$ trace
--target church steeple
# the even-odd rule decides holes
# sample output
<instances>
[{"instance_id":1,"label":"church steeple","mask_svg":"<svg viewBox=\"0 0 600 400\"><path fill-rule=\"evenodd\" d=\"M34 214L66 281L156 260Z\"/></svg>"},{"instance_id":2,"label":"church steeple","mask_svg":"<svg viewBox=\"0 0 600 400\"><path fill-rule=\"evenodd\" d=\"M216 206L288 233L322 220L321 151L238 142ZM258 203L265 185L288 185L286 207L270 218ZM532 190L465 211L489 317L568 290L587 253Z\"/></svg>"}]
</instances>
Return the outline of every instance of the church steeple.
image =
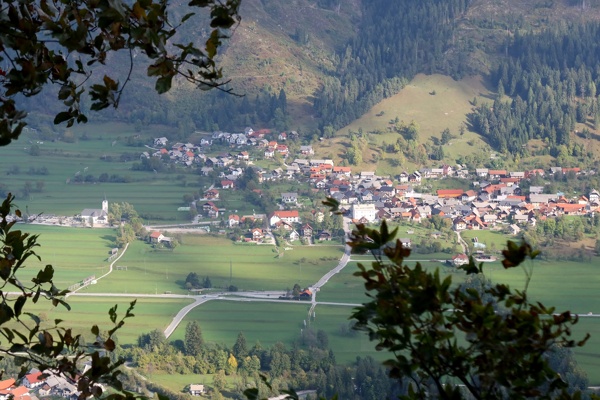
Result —
<instances>
[{"instance_id":1,"label":"church steeple","mask_svg":"<svg viewBox=\"0 0 600 400\"><path fill-rule=\"evenodd\" d=\"M108 202L105 198L102 202L102 211L108 213Z\"/></svg>"}]
</instances>

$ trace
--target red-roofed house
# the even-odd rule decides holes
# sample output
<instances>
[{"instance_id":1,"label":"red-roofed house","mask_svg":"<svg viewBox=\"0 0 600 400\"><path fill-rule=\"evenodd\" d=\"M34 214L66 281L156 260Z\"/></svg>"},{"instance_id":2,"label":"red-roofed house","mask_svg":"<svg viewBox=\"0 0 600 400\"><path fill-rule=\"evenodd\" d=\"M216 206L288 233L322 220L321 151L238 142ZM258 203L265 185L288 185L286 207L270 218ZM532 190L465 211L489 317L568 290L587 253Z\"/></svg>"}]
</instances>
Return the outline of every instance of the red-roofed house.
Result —
<instances>
[{"instance_id":1,"label":"red-roofed house","mask_svg":"<svg viewBox=\"0 0 600 400\"><path fill-rule=\"evenodd\" d=\"M255 228L251 230L252 240L256 242L262 241L264 239L264 235L262 229L258 228Z\"/></svg>"},{"instance_id":2,"label":"red-roofed house","mask_svg":"<svg viewBox=\"0 0 600 400\"><path fill-rule=\"evenodd\" d=\"M464 192L462 189L437 189L437 194L439 198L457 198L461 197Z\"/></svg>"},{"instance_id":3,"label":"red-roofed house","mask_svg":"<svg viewBox=\"0 0 600 400\"><path fill-rule=\"evenodd\" d=\"M221 183L221 187L224 189L233 189L234 187L234 181L228 180L222 180Z\"/></svg>"},{"instance_id":4,"label":"red-roofed house","mask_svg":"<svg viewBox=\"0 0 600 400\"><path fill-rule=\"evenodd\" d=\"M279 210L272 213L269 217L269 225L272 226L276 224L277 222L281 221L285 222L289 224L293 223L297 223L300 221L299 214L297 210Z\"/></svg>"},{"instance_id":5,"label":"red-roofed house","mask_svg":"<svg viewBox=\"0 0 600 400\"><path fill-rule=\"evenodd\" d=\"M569 172L572 172L576 174L580 174L581 172L581 168L577 167L571 168L567 168L563 167L562 169L562 173L565 174Z\"/></svg>"},{"instance_id":6,"label":"red-roofed house","mask_svg":"<svg viewBox=\"0 0 600 400\"><path fill-rule=\"evenodd\" d=\"M215 189L208 189L204 194L204 195L206 199L218 199L219 197L219 191Z\"/></svg>"},{"instance_id":7,"label":"red-roofed house","mask_svg":"<svg viewBox=\"0 0 600 400\"><path fill-rule=\"evenodd\" d=\"M228 216L228 223L229 227L233 227L234 226L239 225L240 221L240 217L238 215L234 214Z\"/></svg>"},{"instance_id":8,"label":"red-roofed house","mask_svg":"<svg viewBox=\"0 0 600 400\"><path fill-rule=\"evenodd\" d=\"M501 178L507 176L507 171L505 170L489 170L488 172L488 176L493 179L496 178Z\"/></svg>"},{"instance_id":9,"label":"red-roofed house","mask_svg":"<svg viewBox=\"0 0 600 400\"><path fill-rule=\"evenodd\" d=\"M42 374L41 370L36 372L33 372L28 374L24 376L23 382L24 386L28 387L29 388L34 388L40 386L45 382L45 378L39 378Z\"/></svg>"},{"instance_id":10,"label":"red-roofed house","mask_svg":"<svg viewBox=\"0 0 600 400\"><path fill-rule=\"evenodd\" d=\"M288 146L283 144L279 144L276 148L276 151L284 157L288 155L289 151Z\"/></svg>"},{"instance_id":11,"label":"red-roofed house","mask_svg":"<svg viewBox=\"0 0 600 400\"><path fill-rule=\"evenodd\" d=\"M351 167L345 167L339 166L337 167L333 167L333 171L334 173L343 174L349 176L351 175Z\"/></svg>"},{"instance_id":12,"label":"red-roofed house","mask_svg":"<svg viewBox=\"0 0 600 400\"><path fill-rule=\"evenodd\" d=\"M0 382L0 390L6 390L12 387L15 383L16 382L14 378L9 378L9 379L1 381Z\"/></svg>"},{"instance_id":13,"label":"red-roofed house","mask_svg":"<svg viewBox=\"0 0 600 400\"><path fill-rule=\"evenodd\" d=\"M203 204L202 208L204 213L210 218L217 218L219 214L219 211L217 206L212 202L208 202Z\"/></svg>"},{"instance_id":14,"label":"red-roofed house","mask_svg":"<svg viewBox=\"0 0 600 400\"><path fill-rule=\"evenodd\" d=\"M584 213L586 206L581 204L580 204L558 203L557 207L563 214L568 215L581 215Z\"/></svg>"},{"instance_id":15,"label":"red-roofed house","mask_svg":"<svg viewBox=\"0 0 600 400\"><path fill-rule=\"evenodd\" d=\"M149 237L151 243L159 243L164 239L164 235L158 231L155 231L151 233Z\"/></svg>"}]
</instances>

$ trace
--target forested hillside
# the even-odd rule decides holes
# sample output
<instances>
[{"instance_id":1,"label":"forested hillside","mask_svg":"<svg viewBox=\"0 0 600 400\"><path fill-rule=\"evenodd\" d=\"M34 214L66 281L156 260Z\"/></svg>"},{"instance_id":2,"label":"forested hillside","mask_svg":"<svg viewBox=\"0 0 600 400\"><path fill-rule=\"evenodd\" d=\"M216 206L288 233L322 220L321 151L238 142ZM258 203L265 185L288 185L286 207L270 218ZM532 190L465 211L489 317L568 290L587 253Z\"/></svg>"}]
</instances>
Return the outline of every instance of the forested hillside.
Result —
<instances>
[{"instance_id":1,"label":"forested hillside","mask_svg":"<svg viewBox=\"0 0 600 400\"><path fill-rule=\"evenodd\" d=\"M565 158L569 156L580 156L584 151L581 145L571 144L570 133L576 129L576 123L586 124L581 135L591 136L591 129L600 129L600 113L597 100L597 87L600 77L600 54L597 43L600 32L600 24L591 22L584 24L565 24L549 28L540 33L517 34L507 43L508 55L492 74L493 83L497 86L498 97L492 107L484 104L477 108L472 118L473 127L488 140L491 145L501 151L508 151L514 154L529 155L526 145L530 139L543 139L548 145L541 151ZM505 101L504 95L511 97L512 101Z\"/></svg>"},{"instance_id":2,"label":"forested hillside","mask_svg":"<svg viewBox=\"0 0 600 400\"><path fill-rule=\"evenodd\" d=\"M462 57L458 57L452 62L448 50L455 38L456 22L468 8L470 0L416 0L397 2L382 0L374 0L363 4L362 28L359 33L346 47L340 58L335 74L325 79L314 103L315 111L320 118L323 126L331 125L337 130L357 118L382 99L396 93L416 74L420 72L433 73L437 72L459 77L468 72L461 61ZM465 50L460 46L455 46L459 53Z\"/></svg>"},{"instance_id":3,"label":"forested hillside","mask_svg":"<svg viewBox=\"0 0 600 400\"><path fill-rule=\"evenodd\" d=\"M504 100L491 107L481 104L471 119L472 127L496 149L526 153L525 143L532 138L548 139L543 151L553 155L581 152L569 142L569 133L586 120L593 132L598 108L592 84L598 85L596 40L600 15L600 0L534 0L525 2L516 0L415 0L399 1L377 0L294 0L283 2L272 0L243 0L241 21L219 59L234 92L246 96L238 97L214 91L205 93L184 82L176 82L169 95L159 96L145 82L142 68L136 68L117 112L94 115L93 120L116 119L143 127L155 123L177 126L182 136L196 130L239 130L249 125L274 128L278 130L296 129L310 138L317 134L328 137L360 116L379 101L398 92L418 73L439 73L456 78L482 74L501 90ZM27 108L36 110L30 120L34 127L48 126L51 121L46 114L56 112L55 93L44 93L41 98L30 99ZM128 68L128 54L108 60L107 67L126 78ZM177 34L186 39L202 38L204 33L191 24L180 28ZM134 54L136 66L144 65L143 54Z\"/></svg>"}]
</instances>

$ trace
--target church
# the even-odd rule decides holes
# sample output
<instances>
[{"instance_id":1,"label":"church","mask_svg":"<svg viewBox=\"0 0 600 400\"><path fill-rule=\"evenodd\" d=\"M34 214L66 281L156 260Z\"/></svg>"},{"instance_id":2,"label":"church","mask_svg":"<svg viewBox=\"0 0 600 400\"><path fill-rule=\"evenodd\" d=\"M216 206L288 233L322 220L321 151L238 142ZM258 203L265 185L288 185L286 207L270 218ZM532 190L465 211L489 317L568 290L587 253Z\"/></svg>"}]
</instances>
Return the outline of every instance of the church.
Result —
<instances>
[{"instance_id":1,"label":"church","mask_svg":"<svg viewBox=\"0 0 600 400\"><path fill-rule=\"evenodd\" d=\"M103 225L108 225L108 202L106 199L102 201L102 209L84 209L81 213L81 217L84 223L89 225L94 226L98 224Z\"/></svg>"}]
</instances>

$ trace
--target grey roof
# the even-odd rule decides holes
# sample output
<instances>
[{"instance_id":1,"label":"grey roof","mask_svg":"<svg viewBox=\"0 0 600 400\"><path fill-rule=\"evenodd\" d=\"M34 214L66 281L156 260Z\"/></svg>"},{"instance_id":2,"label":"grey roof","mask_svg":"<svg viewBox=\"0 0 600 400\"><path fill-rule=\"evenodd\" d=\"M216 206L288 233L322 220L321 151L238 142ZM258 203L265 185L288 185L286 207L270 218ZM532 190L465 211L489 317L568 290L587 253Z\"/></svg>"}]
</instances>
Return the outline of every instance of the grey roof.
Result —
<instances>
[{"instance_id":1,"label":"grey roof","mask_svg":"<svg viewBox=\"0 0 600 400\"><path fill-rule=\"evenodd\" d=\"M98 218L102 217L107 216L107 213L101 209L84 209L81 213L82 218L83 217L98 217Z\"/></svg>"}]
</instances>

